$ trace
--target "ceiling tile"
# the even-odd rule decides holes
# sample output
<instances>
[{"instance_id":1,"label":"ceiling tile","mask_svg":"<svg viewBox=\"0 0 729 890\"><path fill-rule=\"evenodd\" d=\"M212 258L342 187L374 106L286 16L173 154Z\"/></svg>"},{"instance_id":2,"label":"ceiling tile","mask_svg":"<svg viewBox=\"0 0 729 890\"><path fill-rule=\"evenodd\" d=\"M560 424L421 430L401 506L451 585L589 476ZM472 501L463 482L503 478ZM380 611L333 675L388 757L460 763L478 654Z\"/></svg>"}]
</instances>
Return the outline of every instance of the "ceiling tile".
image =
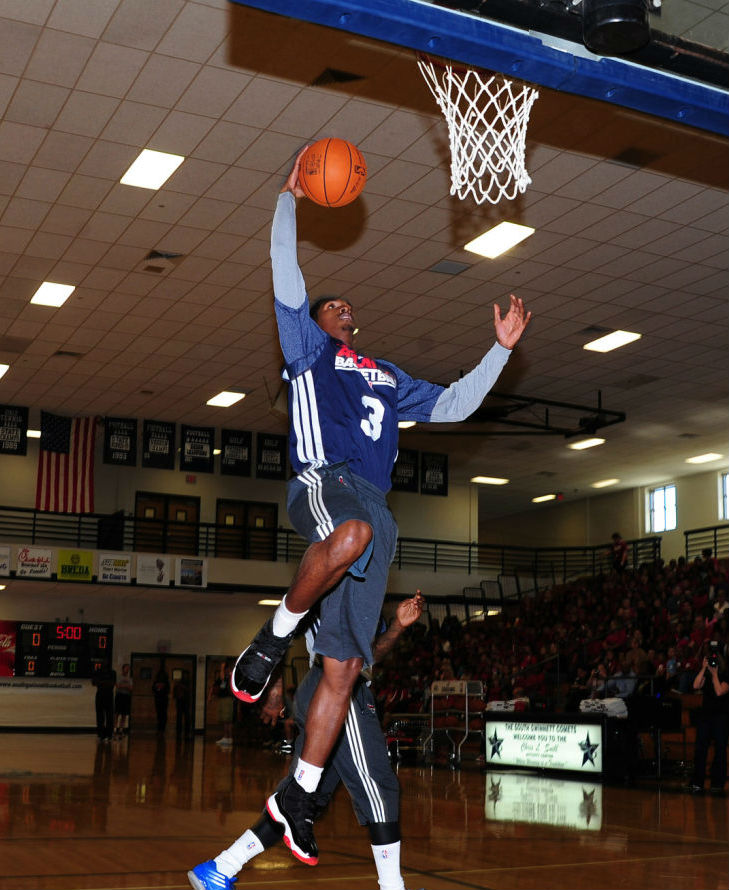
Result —
<instances>
[{"instance_id":1,"label":"ceiling tile","mask_svg":"<svg viewBox=\"0 0 729 890\"><path fill-rule=\"evenodd\" d=\"M94 41L90 38L60 31L44 29L37 41L30 60L24 72L24 76L35 80L63 86L73 87L95 46Z\"/></svg>"},{"instance_id":2,"label":"ceiling tile","mask_svg":"<svg viewBox=\"0 0 729 890\"><path fill-rule=\"evenodd\" d=\"M154 49L166 32L184 5L184 0L155 0L154 5L145 0L122 0L103 35L104 41L147 50Z\"/></svg>"},{"instance_id":3,"label":"ceiling tile","mask_svg":"<svg viewBox=\"0 0 729 890\"><path fill-rule=\"evenodd\" d=\"M47 23L49 27L90 37L99 37L103 31L118 4L118 0L95 0L91 5L85 0L58 0Z\"/></svg>"},{"instance_id":4,"label":"ceiling tile","mask_svg":"<svg viewBox=\"0 0 729 890\"><path fill-rule=\"evenodd\" d=\"M23 80L18 87L4 115L5 120L37 127L50 127L58 115L69 93L67 88L30 80Z\"/></svg>"},{"instance_id":5,"label":"ceiling tile","mask_svg":"<svg viewBox=\"0 0 729 890\"><path fill-rule=\"evenodd\" d=\"M13 21L9 18L5 18L0 29L0 73L22 75L38 38L41 33L41 29L32 24L19 21Z\"/></svg>"},{"instance_id":6,"label":"ceiling tile","mask_svg":"<svg viewBox=\"0 0 729 890\"><path fill-rule=\"evenodd\" d=\"M42 128L10 122L1 121L0 126L0 161L26 163L29 156L33 155L43 139L45 132ZM42 159L38 156L35 160L43 166L52 166L43 164Z\"/></svg>"},{"instance_id":7,"label":"ceiling tile","mask_svg":"<svg viewBox=\"0 0 729 890\"><path fill-rule=\"evenodd\" d=\"M194 3L186 3L156 48L157 52L187 60L204 62L224 40L229 22L225 9L217 10Z\"/></svg>"},{"instance_id":8,"label":"ceiling tile","mask_svg":"<svg viewBox=\"0 0 729 890\"><path fill-rule=\"evenodd\" d=\"M97 95L76 90L72 93L59 116L56 125L60 131L94 137L100 134L118 106L118 100L110 97Z\"/></svg>"}]
</instances>

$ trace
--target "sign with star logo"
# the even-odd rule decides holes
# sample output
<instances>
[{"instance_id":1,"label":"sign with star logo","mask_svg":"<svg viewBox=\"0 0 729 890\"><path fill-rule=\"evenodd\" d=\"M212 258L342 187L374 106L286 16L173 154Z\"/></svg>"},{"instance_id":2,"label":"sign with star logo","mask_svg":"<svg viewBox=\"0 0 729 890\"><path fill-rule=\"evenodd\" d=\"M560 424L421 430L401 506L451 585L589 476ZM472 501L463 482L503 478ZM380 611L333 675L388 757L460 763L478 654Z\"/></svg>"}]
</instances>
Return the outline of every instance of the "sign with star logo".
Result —
<instances>
[{"instance_id":1,"label":"sign with star logo","mask_svg":"<svg viewBox=\"0 0 729 890\"><path fill-rule=\"evenodd\" d=\"M600 774L603 769L602 723L581 717L571 721L530 720L527 714L521 717L509 712L502 714L488 714L485 725L486 751L486 763L496 766L512 766Z\"/></svg>"}]
</instances>

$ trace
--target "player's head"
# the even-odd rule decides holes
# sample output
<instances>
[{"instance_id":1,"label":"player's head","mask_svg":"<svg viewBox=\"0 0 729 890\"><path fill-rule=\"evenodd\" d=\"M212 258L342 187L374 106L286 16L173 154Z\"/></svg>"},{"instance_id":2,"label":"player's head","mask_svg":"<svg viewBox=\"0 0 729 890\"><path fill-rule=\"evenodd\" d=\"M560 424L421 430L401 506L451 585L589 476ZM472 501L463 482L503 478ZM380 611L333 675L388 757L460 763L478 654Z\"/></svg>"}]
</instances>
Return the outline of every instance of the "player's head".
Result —
<instances>
[{"instance_id":1,"label":"player's head","mask_svg":"<svg viewBox=\"0 0 729 890\"><path fill-rule=\"evenodd\" d=\"M334 296L328 296L317 299L310 307L310 315L324 331L333 337L351 345L355 329L354 314L352 305L348 300Z\"/></svg>"}]
</instances>

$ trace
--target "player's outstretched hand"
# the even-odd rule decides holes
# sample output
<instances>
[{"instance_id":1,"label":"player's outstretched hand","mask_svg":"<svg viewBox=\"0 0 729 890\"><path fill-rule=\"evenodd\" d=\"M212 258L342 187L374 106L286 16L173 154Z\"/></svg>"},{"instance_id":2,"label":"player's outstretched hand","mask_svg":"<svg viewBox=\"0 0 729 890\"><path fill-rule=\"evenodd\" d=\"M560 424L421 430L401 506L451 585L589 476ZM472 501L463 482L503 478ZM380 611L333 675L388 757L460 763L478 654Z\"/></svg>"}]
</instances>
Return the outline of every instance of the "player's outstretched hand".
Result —
<instances>
[{"instance_id":1,"label":"player's outstretched hand","mask_svg":"<svg viewBox=\"0 0 729 890\"><path fill-rule=\"evenodd\" d=\"M419 590L418 590L415 596L399 603L396 612L396 617L400 625L405 628L416 622L421 616L425 602L424 598Z\"/></svg>"},{"instance_id":2,"label":"player's outstretched hand","mask_svg":"<svg viewBox=\"0 0 729 890\"><path fill-rule=\"evenodd\" d=\"M308 144L298 153L291 171L281 191L281 192L290 191L298 198L306 196L299 183L299 174L301 159L309 146Z\"/></svg>"},{"instance_id":3,"label":"player's outstretched hand","mask_svg":"<svg viewBox=\"0 0 729 890\"><path fill-rule=\"evenodd\" d=\"M521 337L531 318L531 312L525 312L523 300L511 294L510 299L510 306L507 314L502 319L500 307L494 303L494 324L497 340L502 346L508 349L513 349Z\"/></svg>"},{"instance_id":4,"label":"player's outstretched hand","mask_svg":"<svg viewBox=\"0 0 729 890\"><path fill-rule=\"evenodd\" d=\"M266 698L261 707L260 715L262 723L275 727L279 718L283 716L284 701L283 694L283 682L280 676L269 688Z\"/></svg>"}]
</instances>

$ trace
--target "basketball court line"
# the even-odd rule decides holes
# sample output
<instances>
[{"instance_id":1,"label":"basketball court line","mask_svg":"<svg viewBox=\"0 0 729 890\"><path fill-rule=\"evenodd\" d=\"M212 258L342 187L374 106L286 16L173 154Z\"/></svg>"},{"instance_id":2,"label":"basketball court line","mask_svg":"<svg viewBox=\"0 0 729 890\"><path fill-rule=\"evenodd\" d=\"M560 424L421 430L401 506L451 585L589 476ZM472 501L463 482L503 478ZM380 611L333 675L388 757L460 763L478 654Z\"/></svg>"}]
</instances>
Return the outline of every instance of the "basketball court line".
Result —
<instances>
[{"instance_id":1,"label":"basketball court line","mask_svg":"<svg viewBox=\"0 0 729 890\"><path fill-rule=\"evenodd\" d=\"M527 32L514 27L414 0L305 0L295 7L295 18L396 44L498 72L550 88L602 100L724 135L729 135L729 92L712 85L689 80L672 73L639 65L622 58L595 56L582 45L547 35ZM290 0L232 0L237 4L292 17Z\"/></svg>"}]
</instances>

